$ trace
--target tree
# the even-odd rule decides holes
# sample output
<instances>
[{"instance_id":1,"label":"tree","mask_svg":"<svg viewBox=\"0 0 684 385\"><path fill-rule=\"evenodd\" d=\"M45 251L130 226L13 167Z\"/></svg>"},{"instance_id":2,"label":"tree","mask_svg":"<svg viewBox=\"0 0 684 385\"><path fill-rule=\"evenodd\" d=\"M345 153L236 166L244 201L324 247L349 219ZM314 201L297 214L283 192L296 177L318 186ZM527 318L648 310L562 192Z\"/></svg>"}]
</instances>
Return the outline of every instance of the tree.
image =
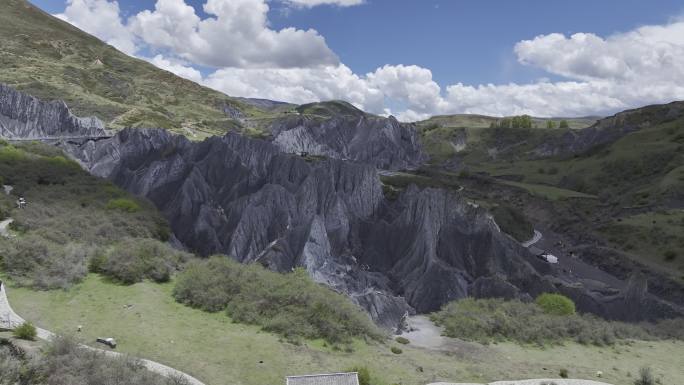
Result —
<instances>
[{"instance_id":1,"label":"tree","mask_svg":"<svg viewBox=\"0 0 684 385\"><path fill-rule=\"evenodd\" d=\"M559 126L561 129L565 129L569 128L569 125L567 121L565 120L561 120Z\"/></svg>"},{"instance_id":2,"label":"tree","mask_svg":"<svg viewBox=\"0 0 684 385\"><path fill-rule=\"evenodd\" d=\"M29 322L25 322L13 330L13 335L17 338L27 340L34 340L37 336L37 331L35 327Z\"/></svg>"},{"instance_id":3,"label":"tree","mask_svg":"<svg viewBox=\"0 0 684 385\"><path fill-rule=\"evenodd\" d=\"M654 385L655 381L652 374L651 369L647 367L645 367L640 369L639 378L636 379L634 383L636 385Z\"/></svg>"},{"instance_id":4,"label":"tree","mask_svg":"<svg viewBox=\"0 0 684 385\"><path fill-rule=\"evenodd\" d=\"M548 120L546 124L547 129L555 129L556 127L556 123L552 120Z\"/></svg>"},{"instance_id":5,"label":"tree","mask_svg":"<svg viewBox=\"0 0 684 385\"><path fill-rule=\"evenodd\" d=\"M559 294L544 293L538 297L535 302L546 314L565 316L574 315L576 311L574 302L569 298Z\"/></svg>"}]
</instances>

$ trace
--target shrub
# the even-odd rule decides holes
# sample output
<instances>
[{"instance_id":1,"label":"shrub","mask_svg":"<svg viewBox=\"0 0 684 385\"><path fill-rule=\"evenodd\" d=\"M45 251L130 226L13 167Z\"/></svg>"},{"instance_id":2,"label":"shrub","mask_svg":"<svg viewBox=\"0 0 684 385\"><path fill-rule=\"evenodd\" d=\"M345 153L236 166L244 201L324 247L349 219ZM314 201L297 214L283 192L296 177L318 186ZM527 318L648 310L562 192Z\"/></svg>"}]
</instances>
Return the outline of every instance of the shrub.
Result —
<instances>
[{"instance_id":1,"label":"shrub","mask_svg":"<svg viewBox=\"0 0 684 385\"><path fill-rule=\"evenodd\" d=\"M89 267L92 271L100 273L124 284L131 284L139 282L146 278L152 279L156 282L167 282L175 271L179 270L181 265L189 259L189 255L174 249L167 244L153 239L135 239L129 238L116 243L101 254L91 259Z\"/></svg>"},{"instance_id":2,"label":"shrub","mask_svg":"<svg viewBox=\"0 0 684 385\"><path fill-rule=\"evenodd\" d=\"M140 205L136 202L130 199L122 198L116 198L118 199L113 199L108 202L106 206L107 210L117 210L125 212L134 213L140 211Z\"/></svg>"},{"instance_id":3,"label":"shrub","mask_svg":"<svg viewBox=\"0 0 684 385\"><path fill-rule=\"evenodd\" d=\"M11 211L15 220L10 227L17 233L17 237L0 242L0 269L13 278L17 284L38 289L67 288L84 277L90 260L92 270L100 269L92 258L107 252L115 244L129 238L152 238L166 240L170 237L168 224L151 203L133 197L109 182L89 175L74 162L67 160L59 149L39 143L23 143L15 147L11 146L0 147L0 173L5 179L5 183L13 185L15 193L25 193L31 209ZM112 207L117 207L117 199L133 202L140 210L133 213L116 209L107 209L107 205L112 202ZM0 193L0 217L5 216L14 206L14 199ZM159 281L165 278L165 270L151 272Z\"/></svg>"},{"instance_id":4,"label":"shrub","mask_svg":"<svg viewBox=\"0 0 684 385\"><path fill-rule=\"evenodd\" d=\"M140 385L189 385L188 381L180 377L165 378L149 371L145 367L140 361L127 357L113 358L94 351L81 348L72 338L57 337L51 341L45 350L31 355L13 354L11 350L0 345L0 383L5 384L117 384Z\"/></svg>"},{"instance_id":5,"label":"shrub","mask_svg":"<svg viewBox=\"0 0 684 385\"><path fill-rule=\"evenodd\" d=\"M371 383L371 377L370 372L368 368L364 366L356 366L346 370L346 372L357 372L358 374L359 385L370 385Z\"/></svg>"},{"instance_id":6,"label":"shrub","mask_svg":"<svg viewBox=\"0 0 684 385\"><path fill-rule=\"evenodd\" d=\"M575 315L575 304L571 299L559 294L554 294L546 293L538 296L535 302L546 314L562 316Z\"/></svg>"},{"instance_id":7,"label":"shrub","mask_svg":"<svg viewBox=\"0 0 684 385\"><path fill-rule=\"evenodd\" d=\"M562 378L568 378L568 370L564 368L561 368L559 372L559 376Z\"/></svg>"},{"instance_id":8,"label":"shrub","mask_svg":"<svg viewBox=\"0 0 684 385\"><path fill-rule=\"evenodd\" d=\"M640 369L639 373L639 377L634 381L634 385L655 385L655 381L650 368L646 367Z\"/></svg>"},{"instance_id":9,"label":"shrub","mask_svg":"<svg viewBox=\"0 0 684 385\"><path fill-rule=\"evenodd\" d=\"M282 274L269 271L258 265L244 265L223 256L217 256L204 261L193 261L179 274L173 294L177 301L209 311L225 311L234 321L259 325L265 330L280 334L292 342L300 338L321 338L330 343L348 343L355 337L365 337L379 340L383 337L367 315L346 297L312 281L304 270L298 269L292 273Z\"/></svg>"},{"instance_id":10,"label":"shrub","mask_svg":"<svg viewBox=\"0 0 684 385\"><path fill-rule=\"evenodd\" d=\"M531 343L542 345L549 343L560 343L567 340L573 340L582 344L609 345L620 339L632 338L637 339L672 338L668 333L675 333L674 338L682 337L676 330L684 320L675 318L670 326L660 326L665 323L638 325L606 321L592 315L581 315L577 314L562 316L547 314L536 303L524 303L516 300L508 301L501 299L484 299L478 300L469 298L447 304L443 309L431 316L433 321L444 328L446 336L484 343L495 341L511 340L522 343Z\"/></svg>"},{"instance_id":11,"label":"shrub","mask_svg":"<svg viewBox=\"0 0 684 385\"><path fill-rule=\"evenodd\" d=\"M391 347L391 349L390 349L392 353L397 354L401 354L403 353L402 349L401 349L397 347Z\"/></svg>"},{"instance_id":12,"label":"shrub","mask_svg":"<svg viewBox=\"0 0 684 385\"><path fill-rule=\"evenodd\" d=\"M671 250L667 250L663 255L665 260L669 262L669 261L673 261L677 256L677 254L675 251Z\"/></svg>"},{"instance_id":13,"label":"shrub","mask_svg":"<svg viewBox=\"0 0 684 385\"><path fill-rule=\"evenodd\" d=\"M395 341L401 344L405 344L403 345L409 344L410 341L406 338L400 336L395 339Z\"/></svg>"},{"instance_id":14,"label":"shrub","mask_svg":"<svg viewBox=\"0 0 684 385\"><path fill-rule=\"evenodd\" d=\"M37 331L34 325L29 322L25 322L13 330L13 335L17 338L27 340L35 340L37 336Z\"/></svg>"}]
</instances>

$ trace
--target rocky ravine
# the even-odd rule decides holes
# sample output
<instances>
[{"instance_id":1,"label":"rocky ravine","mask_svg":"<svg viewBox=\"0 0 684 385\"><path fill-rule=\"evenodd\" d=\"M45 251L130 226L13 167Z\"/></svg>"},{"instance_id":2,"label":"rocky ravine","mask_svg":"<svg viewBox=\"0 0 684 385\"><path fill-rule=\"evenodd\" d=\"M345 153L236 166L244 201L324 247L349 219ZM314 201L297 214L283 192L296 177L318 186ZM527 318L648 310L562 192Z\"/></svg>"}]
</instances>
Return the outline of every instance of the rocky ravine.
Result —
<instances>
[{"instance_id":1,"label":"rocky ravine","mask_svg":"<svg viewBox=\"0 0 684 385\"><path fill-rule=\"evenodd\" d=\"M202 255L223 253L245 263L260 263L274 270L285 272L299 266L306 268L315 280L347 294L384 327L396 328L405 313L434 311L446 302L467 296L529 299L542 292L560 291L573 297L580 308L611 317L619 317L627 309L640 318L666 316L676 313L668 304L646 293L642 286L636 283L623 290L596 290L558 278L550 266L536 259L513 239L502 233L487 211L470 204L458 194L436 189L407 188L396 200L385 199L375 164L332 159L312 160L288 153L277 143L230 134L196 143L162 130L148 129L126 129L110 138L78 144L64 143L64 149L93 174L109 179L131 192L149 198L167 217L177 238L187 247ZM412 155L399 155L393 159L411 159ZM351 159L364 158L351 152Z\"/></svg>"},{"instance_id":2,"label":"rocky ravine","mask_svg":"<svg viewBox=\"0 0 684 385\"><path fill-rule=\"evenodd\" d=\"M385 200L375 166L334 159L308 161L299 156L283 153L275 144L232 134L195 143L161 130L138 130L128 129L109 139L68 146L67 150L95 175L111 179L119 186L153 201L170 221L175 234L182 243L201 254L224 253L246 263L258 262L274 270L285 272L297 266L305 267L314 279L348 295L368 311L378 323L388 328L396 328L405 312L431 312L449 301L468 296L530 299L540 293L560 291L574 298L581 309L616 318L627 313L638 318L668 316L678 314L668 304L646 293L646 289L637 284L627 285L624 290L599 290L557 278L551 266L536 259L524 248L501 231L486 210L473 206L457 194L437 189L408 188L394 201Z\"/></svg>"}]
</instances>

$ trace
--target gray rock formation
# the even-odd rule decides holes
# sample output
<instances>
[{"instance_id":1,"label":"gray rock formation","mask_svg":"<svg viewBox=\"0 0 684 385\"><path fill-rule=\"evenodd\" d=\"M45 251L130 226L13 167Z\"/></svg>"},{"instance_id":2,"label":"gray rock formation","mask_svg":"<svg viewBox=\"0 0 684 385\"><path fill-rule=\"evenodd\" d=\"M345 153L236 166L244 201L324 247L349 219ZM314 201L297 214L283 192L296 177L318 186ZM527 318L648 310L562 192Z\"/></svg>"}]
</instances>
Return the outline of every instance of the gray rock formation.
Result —
<instances>
[{"instance_id":1,"label":"gray rock formation","mask_svg":"<svg viewBox=\"0 0 684 385\"><path fill-rule=\"evenodd\" d=\"M108 135L103 123L95 117L85 118L80 118L73 115L64 102L60 101L45 102L15 90L0 83L0 136L9 139L53 138L75 136L84 136L95 137Z\"/></svg>"},{"instance_id":2,"label":"gray rock formation","mask_svg":"<svg viewBox=\"0 0 684 385\"><path fill-rule=\"evenodd\" d=\"M276 271L288 271L295 267L304 267L315 280L349 296L366 310L382 327L395 328L407 311L431 312L450 301L468 296L502 296L527 300L543 292L563 291L580 300L580 304L600 313L603 299L615 301L625 297L611 293L607 296L591 293L554 278L548 265L538 260L511 238L502 233L486 210L473 206L460 197L444 190L408 188L394 201L385 200L375 166L330 159L311 162L299 156L282 153L274 144L233 134L196 143L160 130L129 130L121 132L110 139L78 145L68 145L68 151L95 175L108 178L129 191L150 198L169 219L175 234L184 245L203 255L223 253L245 263L260 263Z\"/></svg>"},{"instance_id":3,"label":"gray rock formation","mask_svg":"<svg viewBox=\"0 0 684 385\"><path fill-rule=\"evenodd\" d=\"M468 296L530 299L543 292L562 292L574 298L580 309L615 318L638 319L676 315L682 312L649 293L645 284L636 279L622 291L609 287L591 287L566 281L555 275L552 266L537 259L510 237L502 233L487 211L469 203L457 193L436 189L407 188L394 200L385 199L376 166L397 167L412 164L422 157L416 144L404 144L401 134L405 129L410 142L413 130L390 119L363 117L341 117L340 133L348 131L352 142L365 135L359 127L374 127L382 132L369 135L365 145L352 143L359 160L372 159L374 147L380 163L351 162L332 158L315 160L283 152L282 144L230 134L196 143L163 130L147 129L126 129L106 139L62 143L63 148L93 174L110 180L126 190L149 199L162 211L171 224L175 237L190 249L202 255L222 253L245 263L259 263L275 271L289 271L296 267L304 267L313 279L347 295L366 310L377 323L389 329L397 328L405 313L434 311L447 302ZM23 127L34 127L32 131L18 130L15 135L34 135L49 112L40 112L48 107L34 99L19 95L9 116L23 117ZM49 129L46 133L65 132L89 136L92 126L82 125L65 108L64 128ZM325 142L328 149L343 145L343 136ZM355 127L347 126L349 119L364 124ZM309 131L304 124L303 131L316 138L317 131Z\"/></svg>"},{"instance_id":4,"label":"gray rock formation","mask_svg":"<svg viewBox=\"0 0 684 385\"><path fill-rule=\"evenodd\" d=\"M295 115L275 121L269 128L274 138L273 143L282 151L288 153L297 153L306 152L312 155L319 155L339 159L357 161L373 165L382 169L397 170L418 168L427 158L421 148L416 127L412 124L399 123L394 117L387 118L366 114L357 110L359 113L334 115L330 117L315 117L303 115Z\"/></svg>"}]
</instances>

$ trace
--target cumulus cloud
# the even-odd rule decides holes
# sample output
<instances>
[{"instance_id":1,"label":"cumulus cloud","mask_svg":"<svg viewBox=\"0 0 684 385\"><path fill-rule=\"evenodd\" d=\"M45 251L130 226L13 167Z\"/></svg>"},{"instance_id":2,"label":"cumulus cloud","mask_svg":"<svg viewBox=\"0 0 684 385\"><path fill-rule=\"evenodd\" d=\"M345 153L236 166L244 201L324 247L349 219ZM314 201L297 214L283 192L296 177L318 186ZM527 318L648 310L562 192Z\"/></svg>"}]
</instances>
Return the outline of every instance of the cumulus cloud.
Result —
<instances>
[{"instance_id":1,"label":"cumulus cloud","mask_svg":"<svg viewBox=\"0 0 684 385\"><path fill-rule=\"evenodd\" d=\"M129 19L130 29L153 49L167 49L183 58L198 64L214 67L261 68L295 68L338 64L338 58L327 45L324 38L313 29L303 30L292 28L285 28L277 31L269 28L267 17L269 7L266 0L208 0L203 6L204 11L211 16L203 19L196 15L194 8L186 4L184 0L157 0L154 10L145 10Z\"/></svg>"},{"instance_id":2,"label":"cumulus cloud","mask_svg":"<svg viewBox=\"0 0 684 385\"><path fill-rule=\"evenodd\" d=\"M361 108L371 111L382 111L384 106L384 96L381 91L369 84L367 80L355 74L346 66L342 64L336 66L328 66L312 68L272 69L258 69L226 68L218 70L212 74L206 79L205 84L210 87L232 95L287 101L300 104L324 100L343 99Z\"/></svg>"},{"instance_id":3,"label":"cumulus cloud","mask_svg":"<svg viewBox=\"0 0 684 385\"><path fill-rule=\"evenodd\" d=\"M120 9L117 1L97 0L67 0L67 5L65 11L55 16L74 25L79 28L92 34L111 45L128 54L133 54L137 49L134 40L133 34L124 25L120 16Z\"/></svg>"},{"instance_id":4,"label":"cumulus cloud","mask_svg":"<svg viewBox=\"0 0 684 385\"><path fill-rule=\"evenodd\" d=\"M520 64L541 69L566 80L555 82L543 79L527 84L496 84L468 85L460 83L442 87L434 79L430 69L411 65L385 65L365 75L357 74L339 60L317 31L292 28L273 30L268 23L268 0L206 0L202 8L209 17L202 18L183 0L157 0L154 9L142 11L123 22L116 0L68 0L65 12L57 16L97 36L127 53L133 53L143 48L159 54L147 60L161 68L234 96L255 97L301 103L342 98L371 113L394 114L403 120L419 120L435 114L474 113L499 116L519 114L542 116L572 116L609 113L622 109L684 98L684 20L663 25L645 26L626 32L604 37L589 33L579 33L568 36L558 33L543 35L517 43L513 50ZM360 4L363 0L279 0L300 7L311 7L324 4L350 6ZM204 77L193 65L214 69Z\"/></svg>"},{"instance_id":5,"label":"cumulus cloud","mask_svg":"<svg viewBox=\"0 0 684 385\"><path fill-rule=\"evenodd\" d=\"M627 33L613 35L605 39L591 33L578 33L568 37L557 33L539 36L533 39L520 42L515 46L515 51L521 63L541 68L549 72L575 79L587 80L604 79L613 79L618 81L651 79L658 80L675 79L684 81L684 69L681 65L684 54L684 22L678 22L663 26L646 26Z\"/></svg>"}]
</instances>

